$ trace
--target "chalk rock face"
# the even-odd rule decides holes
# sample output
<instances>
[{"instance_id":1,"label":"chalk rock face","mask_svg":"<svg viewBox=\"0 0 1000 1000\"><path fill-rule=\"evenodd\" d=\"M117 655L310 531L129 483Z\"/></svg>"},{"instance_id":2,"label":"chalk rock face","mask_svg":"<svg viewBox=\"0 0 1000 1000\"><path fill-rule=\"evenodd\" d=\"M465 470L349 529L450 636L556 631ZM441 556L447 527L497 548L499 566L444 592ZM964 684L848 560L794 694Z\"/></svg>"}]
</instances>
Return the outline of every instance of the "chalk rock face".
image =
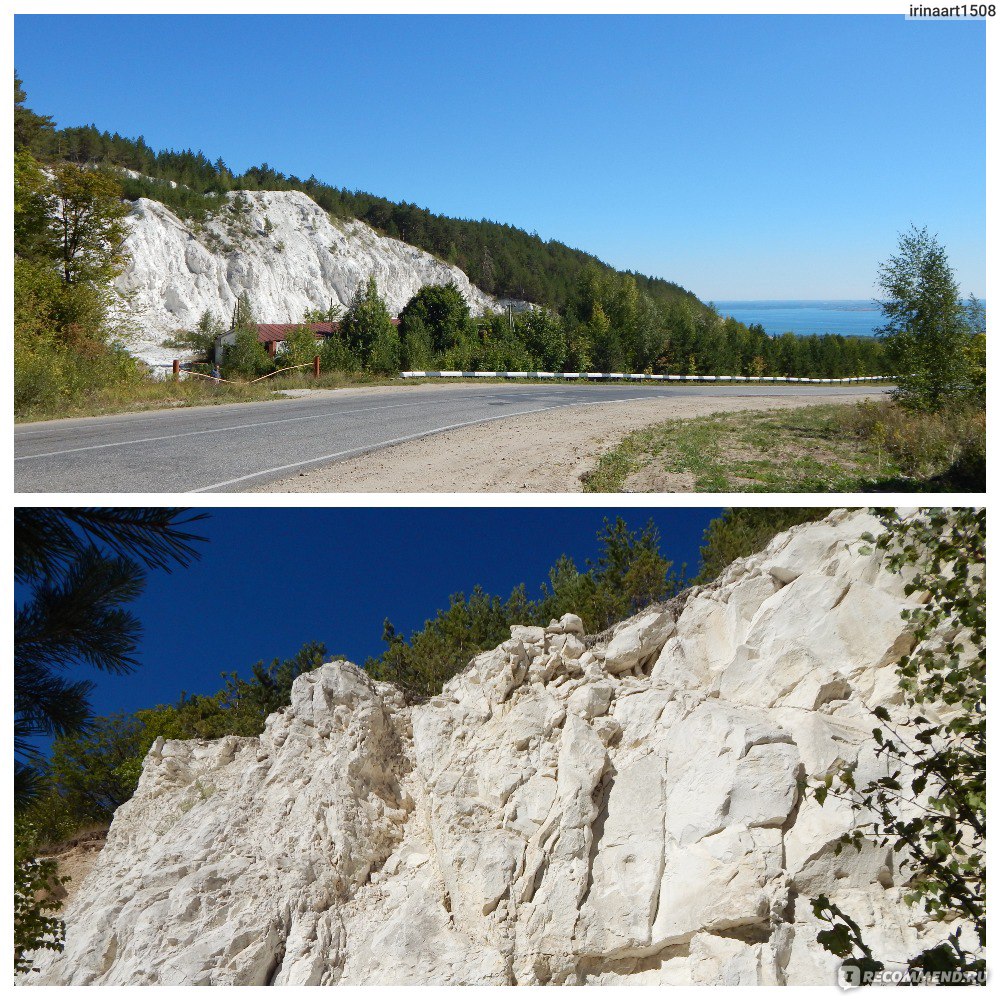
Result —
<instances>
[{"instance_id":1,"label":"chalk rock face","mask_svg":"<svg viewBox=\"0 0 1000 1000\"><path fill-rule=\"evenodd\" d=\"M849 808L801 797L800 781L857 761L859 782L877 773L867 705L896 703L894 660L910 643L899 612L909 604L900 578L885 571L879 552L864 554L859 535L879 527L867 513L842 511L779 535L765 551L732 564L717 581L618 625L607 642L586 637L576 615L543 627L517 627L499 648L479 655L433 699L411 707L392 685L373 682L354 665L337 661L296 679L290 707L270 717L262 737L164 743L151 749L135 796L115 816L105 849L68 909L65 953L41 955L29 982L56 984L824 984L834 983L836 960L818 946L809 899L824 892L862 923L867 940L881 953L909 955L929 931L903 900L900 874L885 847L835 853L836 840L857 821Z\"/></svg>"},{"instance_id":2,"label":"chalk rock face","mask_svg":"<svg viewBox=\"0 0 1000 1000\"><path fill-rule=\"evenodd\" d=\"M333 222L324 210L301 191L247 191L220 198L220 209L202 224L187 224L161 203L140 197L127 218L129 230L126 246L132 260L115 285L123 298L121 311L131 329L130 351L150 363L164 363L179 355L176 349L162 347L162 341L181 329L192 329L206 310L228 325L240 294L245 292L258 322L299 322L307 309L338 304L348 307L357 289L373 274L391 313L395 316L422 286L455 283L476 315L501 304L472 284L463 271L403 242L382 236L358 220Z\"/></svg>"}]
</instances>

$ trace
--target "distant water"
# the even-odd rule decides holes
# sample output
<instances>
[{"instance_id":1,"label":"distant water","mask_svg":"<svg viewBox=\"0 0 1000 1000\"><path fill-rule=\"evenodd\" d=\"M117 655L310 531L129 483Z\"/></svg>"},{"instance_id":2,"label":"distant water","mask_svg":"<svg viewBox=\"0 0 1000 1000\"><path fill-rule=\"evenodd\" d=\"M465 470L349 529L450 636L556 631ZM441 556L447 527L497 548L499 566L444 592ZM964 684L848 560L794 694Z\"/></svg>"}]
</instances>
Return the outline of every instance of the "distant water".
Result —
<instances>
[{"instance_id":1,"label":"distant water","mask_svg":"<svg viewBox=\"0 0 1000 1000\"><path fill-rule=\"evenodd\" d=\"M883 324L883 314L877 305L870 300L763 300L759 301L715 301L715 307L721 316L730 316L745 324L761 324L769 335L787 332L804 335L829 333L845 335L872 336L877 328Z\"/></svg>"}]
</instances>

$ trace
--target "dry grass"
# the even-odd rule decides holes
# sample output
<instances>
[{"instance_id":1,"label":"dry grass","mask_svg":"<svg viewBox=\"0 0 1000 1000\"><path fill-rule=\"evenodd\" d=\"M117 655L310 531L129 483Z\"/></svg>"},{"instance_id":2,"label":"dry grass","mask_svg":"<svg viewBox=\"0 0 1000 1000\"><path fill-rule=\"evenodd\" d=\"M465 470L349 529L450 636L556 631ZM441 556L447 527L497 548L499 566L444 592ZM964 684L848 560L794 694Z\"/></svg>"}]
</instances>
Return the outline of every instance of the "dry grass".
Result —
<instances>
[{"instance_id":1,"label":"dry grass","mask_svg":"<svg viewBox=\"0 0 1000 1000\"><path fill-rule=\"evenodd\" d=\"M985 490L985 411L972 408L958 408L929 413L909 411L889 400L863 403L846 409L841 422L844 432L878 453L886 453L897 466L903 476L918 480L932 480L947 474L956 481L952 488L966 490Z\"/></svg>"},{"instance_id":2,"label":"dry grass","mask_svg":"<svg viewBox=\"0 0 1000 1000\"><path fill-rule=\"evenodd\" d=\"M98 389L82 398L35 406L15 414L20 423L61 418L92 416L184 407L273 400L280 398L276 393L291 389L330 389L397 384L397 380L336 372L321 375L317 380L310 375L293 372L253 383L216 383L193 376L185 376L176 382L172 379L145 379L138 383Z\"/></svg>"},{"instance_id":3,"label":"dry grass","mask_svg":"<svg viewBox=\"0 0 1000 1000\"><path fill-rule=\"evenodd\" d=\"M985 491L985 414L976 410L953 410L932 415L908 412L889 400L856 404L830 404L792 410L723 414L659 424L630 434L602 456L596 468L583 479L587 492L652 492L688 490L706 492L786 492Z\"/></svg>"}]
</instances>

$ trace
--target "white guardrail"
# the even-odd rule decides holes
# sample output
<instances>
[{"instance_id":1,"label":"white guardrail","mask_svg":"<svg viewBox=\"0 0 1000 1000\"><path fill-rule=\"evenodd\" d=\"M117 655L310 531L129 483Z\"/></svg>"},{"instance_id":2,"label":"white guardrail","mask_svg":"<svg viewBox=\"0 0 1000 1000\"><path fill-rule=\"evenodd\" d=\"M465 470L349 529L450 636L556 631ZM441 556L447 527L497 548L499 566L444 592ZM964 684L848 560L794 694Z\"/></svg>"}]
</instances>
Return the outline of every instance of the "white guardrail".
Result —
<instances>
[{"instance_id":1,"label":"white guardrail","mask_svg":"<svg viewBox=\"0 0 1000 1000\"><path fill-rule=\"evenodd\" d=\"M474 378L553 379L647 381L737 382L840 384L890 380L891 376L863 376L838 379L824 378L768 377L713 375L660 375L609 373L498 372L488 371L464 372L460 371L405 371L400 373L401 378Z\"/></svg>"},{"instance_id":2,"label":"white guardrail","mask_svg":"<svg viewBox=\"0 0 1000 1000\"><path fill-rule=\"evenodd\" d=\"M399 377L406 378L487 378L592 380L717 382L784 383L839 384L881 381L892 381L892 376L863 376L839 379L772 376L684 375L658 375L590 372L580 373L571 372L562 373L524 371L518 372L472 371L402 371ZM179 374L196 375L205 378L212 378L185 368L183 362L179 369ZM152 364L153 368L171 369L170 364ZM291 367L312 367L308 364ZM276 374L290 369L280 369Z\"/></svg>"}]
</instances>

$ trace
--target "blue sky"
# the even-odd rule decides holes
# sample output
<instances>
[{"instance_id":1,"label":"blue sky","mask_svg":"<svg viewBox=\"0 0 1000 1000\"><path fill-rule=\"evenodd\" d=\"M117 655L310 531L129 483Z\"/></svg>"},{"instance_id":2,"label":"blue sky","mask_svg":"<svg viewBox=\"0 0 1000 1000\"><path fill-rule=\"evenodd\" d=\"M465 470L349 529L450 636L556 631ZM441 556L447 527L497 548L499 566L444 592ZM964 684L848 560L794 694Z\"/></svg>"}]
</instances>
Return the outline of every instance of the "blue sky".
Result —
<instances>
[{"instance_id":1,"label":"blue sky","mask_svg":"<svg viewBox=\"0 0 1000 1000\"><path fill-rule=\"evenodd\" d=\"M15 19L15 60L33 107L65 125L87 124L145 138L153 147L199 148L239 169L264 160L280 170L419 204L448 215L497 219L595 253L614 265L678 280L704 299L869 298L878 261L892 254L898 233L914 222L935 231L948 250L964 291L985 295L985 23L907 21L901 16L727 16L692 17L20 16Z\"/></svg>"},{"instance_id":2,"label":"blue sky","mask_svg":"<svg viewBox=\"0 0 1000 1000\"><path fill-rule=\"evenodd\" d=\"M80 667L79 673L98 684L91 701L98 715L176 701L182 692L212 694L221 687L220 673L234 670L246 676L255 661L291 657L306 641L325 641L331 654L342 654L358 663L383 651L382 622L387 617L406 635L448 604L450 594L481 584L489 592L506 596L522 582L534 598L550 567L563 552L572 556L581 569L598 554L597 534L604 517L622 516L633 530L640 530L652 515L660 530L664 555L696 572L704 527L722 511L712 508L653 509L649 508L215 508L191 529L209 540L197 546L202 557L187 568L149 573L144 595L130 606L145 627L137 671L123 678Z\"/></svg>"}]
</instances>

